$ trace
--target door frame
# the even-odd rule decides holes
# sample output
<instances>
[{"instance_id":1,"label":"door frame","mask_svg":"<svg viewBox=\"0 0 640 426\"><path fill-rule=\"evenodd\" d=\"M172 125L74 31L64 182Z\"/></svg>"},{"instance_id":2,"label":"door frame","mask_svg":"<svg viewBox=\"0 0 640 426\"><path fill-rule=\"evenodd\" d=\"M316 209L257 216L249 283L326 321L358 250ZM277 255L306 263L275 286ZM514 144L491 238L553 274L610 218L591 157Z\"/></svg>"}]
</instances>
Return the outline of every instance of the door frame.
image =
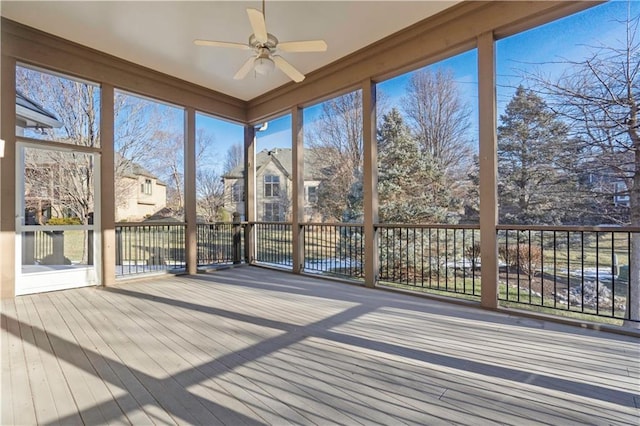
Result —
<instances>
[{"instance_id":1,"label":"door frame","mask_svg":"<svg viewBox=\"0 0 640 426\"><path fill-rule=\"evenodd\" d=\"M71 145L66 146L59 143L53 143L18 137L16 143L16 167L15 256L15 296L29 294L80 287L100 285L102 281L101 231L100 212L100 193L101 189L100 174L100 152L96 149L88 149ZM25 158L24 153L26 149L36 149L40 150L82 154L93 156L94 177L93 181L94 189L94 212L93 223L88 225L25 225ZM23 272L23 233L39 231L74 231L72 230L93 231L92 256L87 265L83 265L71 268L56 270L44 268L40 271Z\"/></svg>"}]
</instances>

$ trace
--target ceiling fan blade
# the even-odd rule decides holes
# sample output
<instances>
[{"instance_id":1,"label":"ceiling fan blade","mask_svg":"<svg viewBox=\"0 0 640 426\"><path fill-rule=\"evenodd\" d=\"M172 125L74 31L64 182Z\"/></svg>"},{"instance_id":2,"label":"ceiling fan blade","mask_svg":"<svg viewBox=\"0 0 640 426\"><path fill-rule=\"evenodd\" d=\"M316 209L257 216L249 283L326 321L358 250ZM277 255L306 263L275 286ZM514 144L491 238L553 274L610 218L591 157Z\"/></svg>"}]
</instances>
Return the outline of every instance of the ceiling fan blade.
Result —
<instances>
[{"instance_id":1,"label":"ceiling fan blade","mask_svg":"<svg viewBox=\"0 0 640 426\"><path fill-rule=\"evenodd\" d=\"M255 58L251 57L246 61L233 77L234 80L239 80L244 79L249 72L250 72L254 65Z\"/></svg>"},{"instance_id":2,"label":"ceiling fan blade","mask_svg":"<svg viewBox=\"0 0 640 426\"><path fill-rule=\"evenodd\" d=\"M277 67L281 70L294 81L298 83L304 80L305 76L301 73L283 58L279 56L274 56L272 57Z\"/></svg>"},{"instance_id":3,"label":"ceiling fan blade","mask_svg":"<svg viewBox=\"0 0 640 426\"><path fill-rule=\"evenodd\" d=\"M289 52L323 52L327 50L327 43L323 40L310 40L308 41L303 41L285 42L277 44L277 48L282 51Z\"/></svg>"},{"instance_id":4,"label":"ceiling fan blade","mask_svg":"<svg viewBox=\"0 0 640 426\"><path fill-rule=\"evenodd\" d=\"M260 43L266 43L268 38L267 34L265 21L264 16L262 12L256 9L248 8L247 12L250 22L252 28L257 41Z\"/></svg>"},{"instance_id":5,"label":"ceiling fan blade","mask_svg":"<svg viewBox=\"0 0 640 426\"><path fill-rule=\"evenodd\" d=\"M204 40L196 39L198 40L194 40L194 44L200 46L226 47L231 48L236 48L246 50L252 49L249 45L240 43L218 41Z\"/></svg>"}]
</instances>

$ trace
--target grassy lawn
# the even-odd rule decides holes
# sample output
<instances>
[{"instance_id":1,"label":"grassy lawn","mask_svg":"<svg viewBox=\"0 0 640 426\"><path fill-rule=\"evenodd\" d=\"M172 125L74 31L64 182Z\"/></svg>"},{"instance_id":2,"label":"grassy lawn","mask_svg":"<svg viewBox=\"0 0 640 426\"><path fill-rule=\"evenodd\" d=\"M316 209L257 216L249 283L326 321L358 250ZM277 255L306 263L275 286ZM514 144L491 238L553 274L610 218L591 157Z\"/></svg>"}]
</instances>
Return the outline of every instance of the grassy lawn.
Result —
<instances>
[{"instance_id":1,"label":"grassy lawn","mask_svg":"<svg viewBox=\"0 0 640 426\"><path fill-rule=\"evenodd\" d=\"M603 271L611 271L614 255L617 260L617 265L628 265L629 242L627 233L596 233L592 232L576 233L570 233L568 240L566 232L557 232L555 242L556 246L555 251L553 246L554 240L552 231L543 231L541 240L541 232L531 233L531 246L542 247L543 263L545 270L552 269L551 265L556 264L556 269L580 269L584 264L584 268L593 268L597 267ZM509 245L516 244L518 240L513 233L509 233ZM503 246L507 243L503 234L499 239L499 245ZM526 237L521 237L521 244L527 244Z\"/></svg>"}]
</instances>

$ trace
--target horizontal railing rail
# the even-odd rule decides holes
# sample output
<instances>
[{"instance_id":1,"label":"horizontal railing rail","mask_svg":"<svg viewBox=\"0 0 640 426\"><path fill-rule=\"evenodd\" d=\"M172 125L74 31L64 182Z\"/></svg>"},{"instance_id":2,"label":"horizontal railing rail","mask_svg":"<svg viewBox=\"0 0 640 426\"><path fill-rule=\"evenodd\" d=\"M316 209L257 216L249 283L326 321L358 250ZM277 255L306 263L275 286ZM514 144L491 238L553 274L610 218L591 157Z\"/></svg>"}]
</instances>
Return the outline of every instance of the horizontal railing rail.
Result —
<instances>
[{"instance_id":1,"label":"horizontal railing rail","mask_svg":"<svg viewBox=\"0 0 640 426\"><path fill-rule=\"evenodd\" d=\"M505 230L532 231L547 231L551 230L569 232L578 232L582 231L587 232L623 232L640 233L640 227L636 227L612 225L586 226L562 225L508 225L503 224L495 226L498 231Z\"/></svg>"},{"instance_id":2,"label":"horizontal railing rail","mask_svg":"<svg viewBox=\"0 0 640 426\"><path fill-rule=\"evenodd\" d=\"M470 229L479 230L479 225L475 224L410 224L387 223L379 223L375 224L375 228L390 228L394 229L398 228L409 229Z\"/></svg>"},{"instance_id":3,"label":"horizontal railing rail","mask_svg":"<svg viewBox=\"0 0 640 426\"><path fill-rule=\"evenodd\" d=\"M304 238L304 256L305 260L303 268L305 272L314 273L320 273L328 275L357 279L362 279L364 275L364 229L362 224L340 223L301 223L301 227Z\"/></svg>"},{"instance_id":4,"label":"horizontal railing rail","mask_svg":"<svg viewBox=\"0 0 640 426\"><path fill-rule=\"evenodd\" d=\"M630 319L632 291L639 291L630 286L630 271L632 240L633 236L640 238L640 228L604 227L533 227L500 225L498 229L500 301L508 304L529 305L552 311L558 310L626 320Z\"/></svg>"},{"instance_id":5,"label":"horizontal railing rail","mask_svg":"<svg viewBox=\"0 0 640 426\"><path fill-rule=\"evenodd\" d=\"M185 223L148 223L118 223L115 228L116 240L116 276L119 277L165 271L180 270L185 268Z\"/></svg>"},{"instance_id":6,"label":"horizontal railing rail","mask_svg":"<svg viewBox=\"0 0 640 426\"><path fill-rule=\"evenodd\" d=\"M378 235L379 259L379 281L434 291L460 294L473 297L480 296L480 238L478 225L421 225L380 224L376 225Z\"/></svg>"},{"instance_id":7,"label":"horizontal railing rail","mask_svg":"<svg viewBox=\"0 0 640 426\"><path fill-rule=\"evenodd\" d=\"M186 222L173 222L151 221L146 222L116 222L116 228L137 228L143 226L179 226L186 227Z\"/></svg>"}]
</instances>

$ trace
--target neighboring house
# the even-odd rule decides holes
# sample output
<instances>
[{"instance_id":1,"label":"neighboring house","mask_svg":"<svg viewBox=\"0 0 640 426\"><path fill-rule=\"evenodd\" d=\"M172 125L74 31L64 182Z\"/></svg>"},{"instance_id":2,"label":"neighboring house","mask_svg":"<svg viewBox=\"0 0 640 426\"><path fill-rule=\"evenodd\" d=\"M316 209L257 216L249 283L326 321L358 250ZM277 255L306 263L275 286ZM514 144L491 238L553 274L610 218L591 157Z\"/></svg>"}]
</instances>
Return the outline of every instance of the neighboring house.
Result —
<instances>
[{"instance_id":1,"label":"neighboring house","mask_svg":"<svg viewBox=\"0 0 640 426\"><path fill-rule=\"evenodd\" d=\"M166 207L167 195L167 188L165 184L143 167L136 163L121 157L118 159L116 183L116 221L138 221L149 217L157 213Z\"/></svg>"},{"instance_id":2,"label":"neighboring house","mask_svg":"<svg viewBox=\"0 0 640 426\"><path fill-rule=\"evenodd\" d=\"M25 166L25 224L31 224L44 223L51 215L52 204L54 203L54 182L49 178L47 181L48 185L33 185L34 177L42 173L42 169L46 169L46 173L49 175L55 174L59 165L41 162L41 167L35 168L29 165ZM58 128L63 125L52 112L48 111L40 105L27 97L20 91L16 89L16 136L24 136L25 129L33 129L40 130Z\"/></svg>"},{"instance_id":3,"label":"neighboring house","mask_svg":"<svg viewBox=\"0 0 640 426\"><path fill-rule=\"evenodd\" d=\"M629 207L630 204L629 189L627 185L627 181L620 175L620 172L613 171L607 172L606 169L595 172L589 172L586 179L589 186L598 193L605 194L611 194L611 199L613 206L620 207Z\"/></svg>"},{"instance_id":4,"label":"neighboring house","mask_svg":"<svg viewBox=\"0 0 640 426\"><path fill-rule=\"evenodd\" d=\"M271 150L264 150L256 154L255 166L256 170L256 216L259 221L287 221L291 219L292 169L292 150L288 148L278 148ZM236 212L240 213L242 219L246 220L244 200L244 166L240 165L223 176L225 208L231 213ZM313 221L316 214L314 206L317 199L317 188L321 181L318 172L305 155L304 170L304 180L305 208L304 221Z\"/></svg>"},{"instance_id":5,"label":"neighboring house","mask_svg":"<svg viewBox=\"0 0 640 426\"><path fill-rule=\"evenodd\" d=\"M623 173L623 170L630 170L631 166L625 168L621 162L621 167L614 169L605 166L599 165L594 166L591 170L585 173L582 182L592 194L590 198L591 205L589 210L593 211L592 217L586 217L582 219L584 223L602 224L604 222L622 224L630 222L630 207L629 184L633 172Z\"/></svg>"}]
</instances>

